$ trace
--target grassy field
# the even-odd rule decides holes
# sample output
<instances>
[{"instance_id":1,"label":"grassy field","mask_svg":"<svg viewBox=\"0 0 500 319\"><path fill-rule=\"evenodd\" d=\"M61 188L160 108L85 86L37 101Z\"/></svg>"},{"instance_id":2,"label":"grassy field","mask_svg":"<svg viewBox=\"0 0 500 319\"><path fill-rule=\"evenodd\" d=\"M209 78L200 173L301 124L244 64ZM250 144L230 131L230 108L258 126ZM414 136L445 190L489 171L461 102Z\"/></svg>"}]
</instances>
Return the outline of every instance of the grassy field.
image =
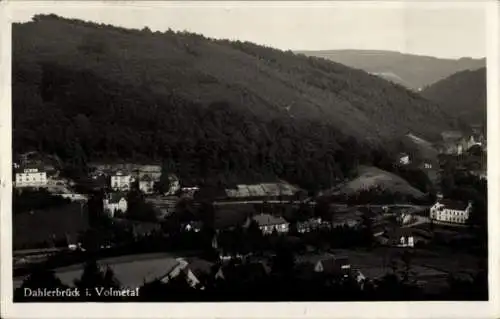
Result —
<instances>
[{"instance_id":1,"label":"grassy field","mask_svg":"<svg viewBox=\"0 0 500 319\"><path fill-rule=\"evenodd\" d=\"M376 187L380 187L392 193L398 193L405 194L414 198L420 198L424 196L422 192L412 186L404 179L396 175L378 168L369 166L363 166L359 168L359 174L357 177L334 190L331 190L332 194L353 194L364 190L368 190ZM324 195L328 195L327 191Z\"/></svg>"},{"instance_id":2,"label":"grassy field","mask_svg":"<svg viewBox=\"0 0 500 319\"><path fill-rule=\"evenodd\" d=\"M428 249L414 249L415 253L411 261L412 269L420 275L428 276L429 275L443 275L452 273L469 272L473 273L477 271L479 262L481 262L481 258L473 255L461 252L454 252L443 249L438 249L434 250ZM400 261L399 255L403 250L398 248L386 247L381 247L370 251L366 250L335 250L335 253L348 256L353 267L358 268L362 271L366 271L376 277L382 275L391 270L390 265L391 259Z\"/></svg>"}]
</instances>

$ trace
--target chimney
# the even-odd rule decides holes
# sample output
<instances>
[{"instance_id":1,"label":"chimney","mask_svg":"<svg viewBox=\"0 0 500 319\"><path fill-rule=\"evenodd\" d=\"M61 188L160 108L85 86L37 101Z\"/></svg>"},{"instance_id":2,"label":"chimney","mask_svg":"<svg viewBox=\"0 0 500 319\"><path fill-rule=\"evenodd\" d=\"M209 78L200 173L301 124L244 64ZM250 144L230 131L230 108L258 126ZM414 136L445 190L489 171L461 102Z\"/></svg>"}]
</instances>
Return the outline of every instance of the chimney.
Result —
<instances>
[{"instance_id":1,"label":"chimney","mask_svg":"<svg viewBox=\"0 0 500 319\"><path fill-rule=\"evenodd\" d=\"M468 203L468 205L466 209L468 210L472 209L473 203L473 201L469 200Z\"/></svg>"},{"instance_id":2,"label":"chimney","mask_svg":"<svg viewBox=\"0 0 500 319\"><path fill-rule=\"evenodd\" d=\"M441 202L439 201L443 200L443 194L441 193L437 193L436 198L437 198L437 202Z\"/></svg>"}]
</instances>

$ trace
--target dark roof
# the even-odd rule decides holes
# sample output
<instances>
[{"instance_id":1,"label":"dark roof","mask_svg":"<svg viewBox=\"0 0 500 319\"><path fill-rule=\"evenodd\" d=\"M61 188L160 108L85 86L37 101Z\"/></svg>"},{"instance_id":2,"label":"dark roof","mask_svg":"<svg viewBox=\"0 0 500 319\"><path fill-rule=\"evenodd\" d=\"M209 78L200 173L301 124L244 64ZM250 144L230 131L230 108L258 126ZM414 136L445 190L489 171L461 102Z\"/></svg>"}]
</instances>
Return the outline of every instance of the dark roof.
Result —
<instances>
[{"instance_id":1,"label":"dark roof","mask_svg":"<svg viewBox=\"0 0 500 319\"><path fill-rule=\"evenodd\" d=\"M465 210L469 204L464 202L451 200L449 199L443 199L439 201L439 203L444 205L446 208L456 210Z\"/></svg>"},{"instance_id":2,"label":"dark roof","mask_svg":"<svg viewBox=\"0 0 500 319\"><path fill-rule=\"evenodd\" d=\"M109 193L109 203L118 203L122 198L126 199L126 195L123 193L119 192Z\"/></svg>"},{"instance_id":3,"label":"dark roof","mask_svg":"<svg viewBox=\"0 0 500 319\"><path fill-rule=\"evenodd\" d=\"M22 248L31 248L44 242L49 242L53 239L61 239L68 238L70 241L75 242L79 233L89 229L88 213L86 205L78 203L72 203L63 206L23 213L13 214L13 244L15 249Z\"/></svg>"},{"instance_id":4,"label":"dark roof","mask_svg":"<svg viewBox=\"0 0 500 319\"><path fill-rule=\"evenodd\" d=\"M24 173L24 170L27 169L37 169L39 173L40 172L45 172L45 170L43 166L41 165L33 164L29 164L27 165L22 165L17 168L14 169L14 172L17 173Z\"/></svg>"},{"instance_id":5,"label":"dark roof","mask_svg":"<svg viewBox=\"0 0 500 319\"><path fill-rule=\"evenodd\" d=\"M161 224L159 223L140 221L126 219L120 218L113 218L113 221L118 224L128 227L132 227L135 232L139 234L147 234L153 231L161 229Z\"/></svg>"},{"instance_id":6,"label":"dark roof","mask_svg":"<svg viewBox=\"0 0 500 319\"><path fill-rule=\"evenodd\" d=\"M220 229L232 227L239 225L242 226L245 222L249 215L253 214L255 211L254 205L242 204L235 204L233 205L229 205L215 206L215 218L214 222L215 228Z\"/></svg>"},{"instance_id":7,"label":"dark roof","mask_svg":"<svg viewBox=\"0 0 500 319\"><path fill-rule=\"evenodd\" d=\"M194 257L189 257L185 260L188 262L188 267L194 275L198 278L201 276L210 275L212 274L213 268L215 264L214 263L200 258Z\"/></svg>"},{"instance_id":8,"label":"dark roof","mask_svg":"<svg viewBox=\"0 0 500 319\"><path fill-rule=\"evenodd\" d=\"M279 216L275 216L268 214L259 214L254 216L253 215L252 219L257 222L259 226L278 225L282 224L286 224L287 222L283 217Z\"/></svg>"},{"instance_id":9,"label":"dark roof","mask_svg":"<svg viewBox=\"0 0 500 319\"><path fill-rule=\"evenodd\" d=\"M148 182L152 182L153 180L150 175L146 174L144 175L140 178L140 181Z\"/></svg>"},{"instance_id":10,"label":"dark roof","mask_svg":"<svg viewBox=\"0 0 500 319\"><path fill-rule=\"evenodd\" d=\"M321 224L321 220L316 218L312 218L305 221L299 221L297 222L297 226L305 226L303 227L312 226L316 226Z\"/></svg>"}]
</instances>

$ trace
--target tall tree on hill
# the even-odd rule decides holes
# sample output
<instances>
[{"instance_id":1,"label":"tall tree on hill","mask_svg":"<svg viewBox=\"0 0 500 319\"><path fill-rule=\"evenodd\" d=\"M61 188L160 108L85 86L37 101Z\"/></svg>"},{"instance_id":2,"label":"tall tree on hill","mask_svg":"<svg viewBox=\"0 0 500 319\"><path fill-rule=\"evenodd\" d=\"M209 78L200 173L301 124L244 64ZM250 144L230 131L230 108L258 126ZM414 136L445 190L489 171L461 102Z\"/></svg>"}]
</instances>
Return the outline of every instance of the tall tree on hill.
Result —
<instances>
[{"instance_id":1,"label":"tall tree on hill","mask_svg":"<svg viewBox=\"0 0 500 319\"><path fill-rule=\"evenodd\" d=\"M363 242L367 247L371 247L374 243L374 239L373 220L371 214L372 213L368 213L364 212L362 216L361 229L362 238Z\"/></svg>"},{"instance_id":2,"label":"tall tree on hill","mask_svg":"<svg viewBox=\"0 0 500 319\"><path fill-rule=\"evenodd\" d=\"M158 192L162 193L166 193L170 190L171 186L171 175L175 174L176 170L176 166L174 161L169 157L163 161L161 169L161 174L160 179L156 186ZM169 150L167 151L166 152L166 156L172 156L170 150Z\"/></svg>"},{"instance_id":3,"label":"tall tree on hill","mask_svg":"<svg viewBox=\"0 0 500 319\"><path fill-rule=\"evenodd\" d=\"M85 300L96 301L108 299L114 299L112 298L102 298L105 296L99 296L95 290L108 290L111 288L120 289L120 284L113 272L109 267L104 271L102 271L96 261L97 260L90 260L86 262L86 263L81 277L74 282L75 286L79 289L81 293L81 297ZM85 292L91 292L89 297Z\"/></svg>"}]
</instances>

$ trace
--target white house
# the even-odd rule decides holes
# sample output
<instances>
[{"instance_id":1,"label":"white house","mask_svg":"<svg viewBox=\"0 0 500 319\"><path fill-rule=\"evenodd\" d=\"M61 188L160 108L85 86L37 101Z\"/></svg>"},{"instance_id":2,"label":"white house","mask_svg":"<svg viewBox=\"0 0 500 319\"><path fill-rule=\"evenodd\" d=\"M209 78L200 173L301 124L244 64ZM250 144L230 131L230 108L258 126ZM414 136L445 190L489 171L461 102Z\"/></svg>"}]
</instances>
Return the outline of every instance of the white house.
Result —
<instances>
[{"instance_id":1,"label":"white house","mask_svg":"<svg viewBox=\"0 0 500 319\"><path fill-rule=\"evenodd\" d=\"M30 168L21 168L18 166L15 170L15 180L14 185L16 188L29 187L45 187L47 184L47 176L46 172L40 169L34 167Z\"/></svg>"},{"instance_id":2,"label":"white house","mask_svg":"<svg viewBox=\"0 0 500 319\"><path fill-rule=\"evenodd\" d=\"M148 175L143 175L139 180L139 190L146 194L150 194L153 193L154 189L154 180Z\"/></svg>"},{"instance_id":3,"label":"white house","mask_svg":"<svg viewBox=\"0 0 500 319\"><path fill-rule=\"evenodd\" d=\"M113 190L126 191L130 190L130 188L132 181L132 177L130 174L126 174L118 170L115 174L111 175L111 187Z\"/></svg>"},{"instance_id":4,"label":"white house","mask_svg":"<svg viewBox=\"0 0 500 319\"><path fill-rule=\"evenodd\" d=\"M397 218L401 225L405 225L409 224L413 222L415 218L411 213L403 212Z\"/></svg>"},{"instance_id":5,"label":"white house","mask_svg":"<svg viewBox=\"0 0 500 319\"><path fill-rule=\"evenodd\" d=\"M121 212L125 213L127 211L128 207L128 203L124 194L119 193L106 194L103 200L103 209L110 217L114 217L117 212Z\"/></svg>"},{"instance_id":6,"label":"white house","mask_svg":"<svg viewBox=\"0 0 500 319\"><path fill-rule=\"evenodd\" d=\"M477 140L476 137L473 135L472 134L467 142L466 141L467 150L474 146L482 146L482 143L479 138Z\"/></svg>"},{"instance_id":7,"label":"white house","mask_svg":"<svg viewBox=\"0 0 500 319\"><path fill-rule=\"evenodd\" d=\"M414 236L410 235L402 235L399 239L399 243L396 245L399 247L414 247Z\"/></svg>"},{"instance_id":8,"label":"white house","mask_svg":"<svg viewBox=\"0 0 500 319\"><path fill-rule=\"evenodd\" d=\"M289 224L284 218L280 217L273 216L269 214L264 214L262 213L247 219L245 223L245 227L249 226L252 220L258 224L260 230L265 234L271 234L275 229L279 233L287 233L289 230Z\"/></svg>"},{"instance_id":9,"label":"white house","mask_svg":"<svg viewBox=\"0 0 500 319\"><path fill-rule=\"evenodd\" d=\"M181 189L180 182L177 176L173 174L169 174L168 178L169 182L169 189L165 195L174 195Z\"/></svg>"},{"instance_id":10,"label":"white house","mask_svg":"<svg viewBox=\"0 0 500 319\"><path fill-rule=\"evenodd\" d=\"M442 199L438 199L438 201L431 207L430 212L430 219L438 222L442 222L456 224L466 224L469 218L472 208L472 202L470 201L466 204L462 202L448 200Z\"/></svg>"},{"instance_id":11,"label":"white house","mask_svg":"<svg viewBox=\"0 0 500 319\"><path fill-rule=\"evenodd\" d=\"M399 155L399 163L403 165L407 165L410 164L410 156L407 154L403 153Z\"/></svg>"}]
</instances>

